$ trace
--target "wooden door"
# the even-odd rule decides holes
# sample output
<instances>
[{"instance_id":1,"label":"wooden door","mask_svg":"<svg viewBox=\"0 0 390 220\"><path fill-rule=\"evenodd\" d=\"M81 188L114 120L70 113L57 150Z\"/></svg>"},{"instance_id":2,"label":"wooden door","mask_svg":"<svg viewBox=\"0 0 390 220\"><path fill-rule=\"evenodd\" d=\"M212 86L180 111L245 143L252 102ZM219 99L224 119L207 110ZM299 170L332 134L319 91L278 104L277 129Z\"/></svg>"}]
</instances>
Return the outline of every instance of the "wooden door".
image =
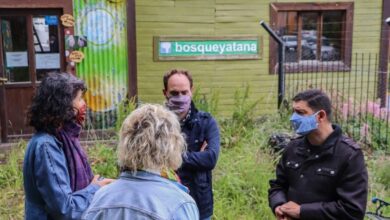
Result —
<instances>
[{"instance_id":1,"label":"wooden door","mask_svg":"<svg viewBox=\"0 0 390 220\"><path fill-rule=\"evenodd\" d=\"M27 109L31 102L32 96L36 87L40 81L48 72L65 70L65 64L63 38L60 21L61 10L52 9L48 10L20 9L0 9L0 77L6 80L5 84L0 82L0 111L2 142L6 142L7 136L21 136L32 133L33 129L27 125Z\"/></svg>"}]
</instances>

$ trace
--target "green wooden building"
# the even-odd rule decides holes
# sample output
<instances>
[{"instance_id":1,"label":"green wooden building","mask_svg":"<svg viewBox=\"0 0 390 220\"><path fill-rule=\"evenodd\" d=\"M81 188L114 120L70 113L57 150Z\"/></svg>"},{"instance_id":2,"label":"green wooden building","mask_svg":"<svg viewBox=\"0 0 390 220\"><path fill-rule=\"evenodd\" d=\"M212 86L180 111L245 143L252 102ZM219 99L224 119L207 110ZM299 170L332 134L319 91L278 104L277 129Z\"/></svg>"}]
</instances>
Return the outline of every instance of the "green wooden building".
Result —
<instances>
[{"instance_id":1,"label":"green wooden building","mask_svg":"<svg viewBox=\"0 0 390 220\"><path fill-rule=\"evenodd\" d=\"M266 31L258 24L262 19L281 36L295 36L295 48L286 49L286 61L291 68L286 69L286 92L288 96L293 86L304 86L313 82L306 79L320 74L323 80L322 85L327 82L329 86L330 82L339 78L340 88L342 83L348 80L349 74L353 74L354 68L357 64L354 56L363 54L365 63L370 53L372 61L369 65L364 63L363 75L357 77L364 77L365 82L371 81L377 83L373 71L367 72L366 66L379 67L379 58L385 56L386 66L388 62L388 54L389 28L383 23L383 18L390 15L389 1L375 0L337 1L325 1L289 0L277 1L255 0L199 0L195 1L185 0L144 0L135 2L136 8L137 72L138 97L145 102L162 102L162 76L164 72L172 68L182 68L190 70L194 77L194 85L206 93L215 90L219 92L219 111L223 116L231 113L233 108L235 91L248 85L250 89L250 101L261 100L257 110L260 115L277 111L277 47ZM228 60L154 61L153 56L154 50L153 37L160 36L241 36L244 35L255 35L261 37L260 48L261 58L252 60ZM309 40L311 35L315 42L310 46L315 51L310 58L304 57L305 47ZM336 51L334 57L326 59L324 53L332 46ZM330 65L339 66L338 71L329 74ZM320 37L327 38L329 42L316 42ZM368 91L372 94L375 90L372 84ZM301 73L307 73L303 78L297 78ZM376 65L374 56L378 56ZM359 56L357 65L361 65ZM366 74L371 74L367 79ZM338 83L333 83L334 88Z\"/></svg>"}]
</instances>

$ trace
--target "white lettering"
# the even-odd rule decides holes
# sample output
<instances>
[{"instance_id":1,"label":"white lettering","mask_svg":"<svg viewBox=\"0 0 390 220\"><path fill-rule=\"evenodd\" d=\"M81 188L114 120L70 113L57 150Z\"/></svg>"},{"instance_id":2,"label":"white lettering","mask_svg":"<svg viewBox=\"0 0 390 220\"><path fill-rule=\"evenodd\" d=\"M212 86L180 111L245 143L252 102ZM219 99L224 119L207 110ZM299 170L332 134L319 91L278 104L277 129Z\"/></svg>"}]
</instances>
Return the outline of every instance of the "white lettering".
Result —
<instances>
[{"instance_id":1,"label":"white lettering","mask_svg":"<svg viewBox=\"0 0 390 220\"><path fill-rule=\"evenodd\" d=\"M244 52L257 52L257 44L255 43L243 43L237 42L221 43L199 44L182 44L175 42L175 51L179 53L198 53L203 54L207 53L212 54L217 54L221 55L225 53Z\"/></svg>"},{"instance_id":2,"label":"white lettering","mask_svg":"<svg viewBox=\"0 0 390 220\"><path fill-rule=\"evenodd\" d=\"M199 53L200 51L203 55L205 52L205 48L203 44L201 44L197 46L199 47L197 48Z\"/></svg>"},{"instance_id":3,"label":"white lettering","mask_svg":"<svg viewBox=\"0 0 390 220\"><path fill-rule=\"evenodd\" d=\"M190 52L190 45L183 45L183 51L186 52Z\"/></svg>"},{"instance_id":4,"label":"white lettering","mask_svg":"<svg viewBox=\"0 0 390 220\"><path fill-rule=\"evenodd\" d=\"M242 44L238 44L237 46L237 50L235 51L243 51L243 47Z\"/></svg>"},{"instance_id":5,"label":"white lettering","mask_svg":"<svg viewBox=\"0 0 390 220\"><path fill-rule=\"evenodd\" d=\"M218 44L214 44L212 47L214 53L215 51L217 54L220 49Z\"/></svg>"},{"instance_id":6,"label":"white lettering","mask_svg":"<svg viewBox=\"0 0 390 220\"><path fill-rule=\"evenodd\" d=\"M251 46L251 51L256 52L257 50L257 45L254 43L252 43Z\"/></svg>"},{"instance_id":7,"label":"white lettering","mask_svg":"<svg viewBox=\"0 0 390 220\"><path fill-rule=\"evenodd\" d=\"M208 44L209 45L205 45L205 48L206 52L212 52L212 45Z\"/></svg>"},{"instance_id":8,"label":"white lettering","mask_svg":"<svg viewBox=\"0 0 390 220\"><path fill-rule=\"evenodd\" d=\"M178 52L182 52L182 46L177 43L175 43L175 51Z\"/></svg>"},{"instance_id":9,"label":"white lettering","mask_svg":"<svg viewBox=\"0 0 390 220\"><path fill-rule=\"evenodd\" d=\"M225 50L225 46L227 46L225 44L221 44L220 46L220 50L219 54L223 54Z\"/></svg>"},{"instance_id":10,"label":"white lettering","mask_svg":"<svg viewBox=\"0 0 390 220\"><path fill-rule=\"evenodd\" d=\"M227 44L226 48L226 52L232 52L233 50L232 45L231 44Z\"/></svg>"},{"instance_id":11,"label":"white lettering","mask_svg":"<svg viewBox=\"0 0 390 220\"><path fill-rule=\"evenodd\" d=\"M248 52L251 51L250 44L244 44L243 47L244 51Z\"/></svg>"},{"instance_id":12,"label":"white lettering","mask_svg":"<svg viewBox=\"0 0 390 220\"><path fill-rule=\"evenodd\" d=\"M191 52L196 52L197 50L196 45L191 45Z\"/></svg>"}]
</instances>

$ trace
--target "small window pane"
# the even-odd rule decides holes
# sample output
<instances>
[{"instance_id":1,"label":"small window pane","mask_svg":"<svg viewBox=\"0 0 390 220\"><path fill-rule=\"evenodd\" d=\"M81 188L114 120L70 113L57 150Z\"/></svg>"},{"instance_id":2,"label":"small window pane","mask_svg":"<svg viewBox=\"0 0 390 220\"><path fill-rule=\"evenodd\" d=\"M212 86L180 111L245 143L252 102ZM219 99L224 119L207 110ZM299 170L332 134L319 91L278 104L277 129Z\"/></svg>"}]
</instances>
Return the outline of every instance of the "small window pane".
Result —
<instances>
[{"instance_id":1,"label":"small window pane","mask_svg":"<svg viewBox=\"0 0 390 220\"><path fill-rule=\"evenodd\" d=\"M297 16L297 12L280 12L282 13L278 13L278 28L279 36L281 37L285 44L285 58L286 62L296 62L298 61L297 50L297 37L298 27Z\"/></svg>"},{"instance_id":2,"label":"small window pane","mask_svg":"<svg viewBox=\"0 0 390 220\"><path fill-rule=\"evenodd\" d=\"M52 15L44 15L40 16L33 16L33 29L35 56L36 70L37 80L41 80L48 72L56 71L60 71L60 60L59 47L58 24L58 16Z\"/></svg>"},{"instance_id":3,"label":"small window pane","mask_svg":"<svg viewBox=\"0 0 390 220\"><path fill-rule=\"evenodd\" d=\"M30 81L29 71L28 64L28 49L27 38L26 17L20 16L1 16L1 31L3 43L3 55L4 69L5 75L9 83L16 82L23 82Z\"/></svg>"},{"instance_id":4,"label":"small window pane","mask_svg":"<svg viewBox=\"0 0 390 220\"><path fill-rule=\"evenodd\" d=\"M329 12L323 12L323 28L322 39L321 56L322 60L326 60L333 61L341 59L342 37L343 17L343 11L333 11Z\"/></svg>"},{"instance_id":5,"label":"small window pane","mask_svg":"<svg viewBox=\"0 0 390 220\"><path fill-rule=\"evenodd\" d=\"M317 34L318 18L319 14L315 12L316 13L303 13L301 14L302 18L301 47L301 60L315 60L317 59L316 55L317 47L318 47L317 42Z\"/></svg>"}]
</instances>

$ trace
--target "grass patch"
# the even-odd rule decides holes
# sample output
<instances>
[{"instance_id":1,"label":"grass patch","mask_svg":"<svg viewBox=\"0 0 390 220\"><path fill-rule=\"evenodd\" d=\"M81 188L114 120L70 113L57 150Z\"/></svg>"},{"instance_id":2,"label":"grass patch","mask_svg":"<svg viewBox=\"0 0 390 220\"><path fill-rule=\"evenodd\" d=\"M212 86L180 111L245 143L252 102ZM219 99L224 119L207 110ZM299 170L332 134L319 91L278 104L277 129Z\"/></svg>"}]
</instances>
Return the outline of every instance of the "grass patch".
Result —
<instances>
[{"instance_id":1,"label":"grass patch","mask_svg":"<svg viewBox=\"0 0 390 220\"><path fill-rule=\"evenodd\" d=\"M285 132L289 130L288 118L277 115L254 119L250 110L254 109L255 103L243 103L245 106L238 107L230 119L220 120L221 136L222 143L220 157L216 168L213 172L213 185L215 206L214 219L220 220L241 219L275 219L268 206L268 181L275 176L275 165L279 158L279 154L274 154L267 146L268 139L271 133L278 131ZM24 211L24 202L22 168L22 164L26 142L21 142L10 153L5 164L0 165L0 191L1 195L0 202L0 219L23 219ZM369 200L374 196L390 201L389 183L390 179L390 167L389 156L382 152L377 151L366 155L366 161L369 172ZM115 149L98 143L93 147L88 148L89 159L94 173L110 178L118 177L118 171ZM367 210L374 211L376 206L369 202ZM389 207L384 213L390 215ZM245 98L246 91L240 96Z\"/></svg>"}]
</instances>

